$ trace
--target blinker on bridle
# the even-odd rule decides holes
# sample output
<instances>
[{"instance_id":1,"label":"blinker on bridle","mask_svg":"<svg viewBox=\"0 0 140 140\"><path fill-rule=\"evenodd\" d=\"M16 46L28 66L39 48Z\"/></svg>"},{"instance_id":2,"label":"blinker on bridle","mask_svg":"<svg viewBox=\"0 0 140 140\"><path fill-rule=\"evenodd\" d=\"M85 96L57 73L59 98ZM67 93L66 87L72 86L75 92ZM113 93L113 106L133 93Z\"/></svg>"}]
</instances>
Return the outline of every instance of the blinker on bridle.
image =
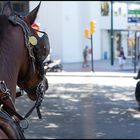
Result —
<instances>
[{"instance_id":1,"label":"blinker on bridle","mask_svg":"<svg viewBox=\"0 0 140 140\"><path fill-rule=\"evenodd\" d=\"M43 34L43 36L41 37L39 37L38 41L35 36L29 36L29 41L31 44L31 45L35 46L39 44L40 44L40 43L43 39L45 43L44 46L45 48L49 49L50 47L48 36L46 32L34 29L36 32L39 32Z\"/></svg>"}]
</instances>

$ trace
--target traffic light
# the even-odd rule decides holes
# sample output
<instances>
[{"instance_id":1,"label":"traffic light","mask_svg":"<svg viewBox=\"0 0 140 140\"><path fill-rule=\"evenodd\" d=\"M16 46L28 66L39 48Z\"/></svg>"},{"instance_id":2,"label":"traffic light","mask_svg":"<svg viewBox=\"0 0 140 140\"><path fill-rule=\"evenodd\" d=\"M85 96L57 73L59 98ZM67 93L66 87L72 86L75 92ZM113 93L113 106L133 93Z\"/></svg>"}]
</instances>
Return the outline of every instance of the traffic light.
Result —
<instances>
[{"instance_id":1,"label":"traffic light","mask_svg":"<svg viewBox=\"0 0 140 140\"><path fill-rule=\"evenodd\" d=\"M89 38L89 31L90 30L86 29L84 31L84 36L85 38Z\"/></svg>"},{"instance_id":2,"label":"traffic light","mask_svg":"<svg viewBox=\"0 0 140 140\"><path fill-rule=\"evenodd\" d=\"M95 31L95 23L97 22L94 21L90 21L90 32L92 35Z\"/></svg>"}]
</instances>

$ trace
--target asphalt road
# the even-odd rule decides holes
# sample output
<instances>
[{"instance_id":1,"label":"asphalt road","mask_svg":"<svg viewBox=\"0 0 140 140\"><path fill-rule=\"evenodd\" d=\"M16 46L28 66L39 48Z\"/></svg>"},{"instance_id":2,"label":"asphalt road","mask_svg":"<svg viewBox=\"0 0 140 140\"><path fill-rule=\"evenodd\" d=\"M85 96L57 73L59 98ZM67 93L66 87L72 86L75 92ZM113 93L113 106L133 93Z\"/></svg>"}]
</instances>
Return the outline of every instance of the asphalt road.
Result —
<instances>
[{"instance_id":1,"label":"asphalt road","mask_svg":"<svg viewBox=\"0 0 140 140\"><path fill-rule=\"evenodd\" d=\"M91 77L53 76L48 76L49 88L46 94L41 108L42 118L41 120L38 119L36 111L34 111L29 118L29 128L25 130L25 134L26 138L43 139L105 139L134 139L140 138L140 132L139 134L140 126L140 112L136 110L138 106L135 98L134 94L136 83L137 81L130 77ZM16 100L16 106L19 113L25 115L27 111L31 108L33 104L26 95Z\"/></svg>"}]
</instances>

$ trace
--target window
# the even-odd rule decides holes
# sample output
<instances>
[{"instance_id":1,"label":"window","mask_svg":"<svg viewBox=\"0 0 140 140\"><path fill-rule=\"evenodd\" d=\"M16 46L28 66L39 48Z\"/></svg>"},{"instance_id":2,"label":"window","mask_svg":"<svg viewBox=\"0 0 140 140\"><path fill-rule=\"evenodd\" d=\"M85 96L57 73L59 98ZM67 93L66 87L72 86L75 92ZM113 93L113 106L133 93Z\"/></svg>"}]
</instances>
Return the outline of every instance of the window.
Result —
<instances>
[{"instance_id":1,"label":"window","mask_svg":"<svg viewBox=\"0 0 140 140\"><path fill-rule=\"evenodd\" d=\"M105 1L103 2L101 2L101 15L104 16L108 16L109 14L109 2Z\"/></svg>"}]
</instances>

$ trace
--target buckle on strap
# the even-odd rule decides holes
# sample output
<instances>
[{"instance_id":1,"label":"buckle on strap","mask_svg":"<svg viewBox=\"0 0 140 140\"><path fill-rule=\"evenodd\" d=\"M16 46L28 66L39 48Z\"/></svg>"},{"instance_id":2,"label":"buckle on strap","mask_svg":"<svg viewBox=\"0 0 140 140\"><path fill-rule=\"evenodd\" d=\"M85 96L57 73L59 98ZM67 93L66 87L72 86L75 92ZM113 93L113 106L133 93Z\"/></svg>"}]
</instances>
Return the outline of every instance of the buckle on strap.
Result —
<instances>
[{"instance_id":1,"label":"buckle on strap","mask_svg":"<svg viewBox=\"0 0 140 140\"><path fill-rule=\"evenodd\" d=\"M4 101L8 99L10 99L11 102L13 106L14 106L14 105L11 98L10 91L7 87L5 81L0 81L0 91L5 94L0 97L0 98L3 102Z\"/></svg>"},{"instance_id":2,"label":"buckle on strap","mask_svg":"<svg viewBox=\"0 0 140 140\"><path fill-rule=\"evenodd\" d=\"M0 88L1 92L6 93L10 96L10 91L7 87L5 83L5 81L0 81Z\"/></svg>"}]
</instances>

